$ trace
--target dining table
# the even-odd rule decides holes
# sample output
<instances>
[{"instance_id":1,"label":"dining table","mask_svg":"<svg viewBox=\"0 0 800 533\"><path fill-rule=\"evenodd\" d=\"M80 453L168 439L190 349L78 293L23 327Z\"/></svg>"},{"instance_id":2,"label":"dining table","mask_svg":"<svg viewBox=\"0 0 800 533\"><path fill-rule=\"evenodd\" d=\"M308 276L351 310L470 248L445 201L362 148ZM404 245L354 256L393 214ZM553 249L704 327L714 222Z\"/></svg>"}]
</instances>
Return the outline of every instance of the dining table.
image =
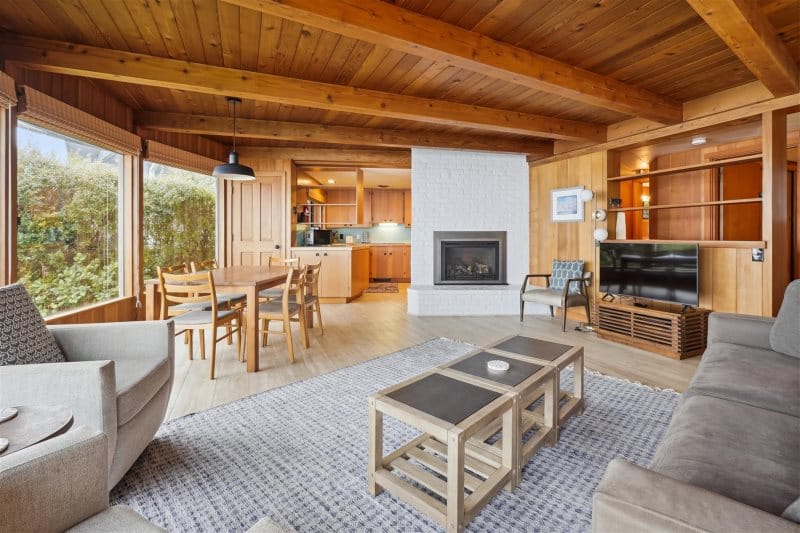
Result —
<instances>
[{"instance_id":1,"label":"dining table","mask_svg":"<svg viewBox=\"0 0 800 533\"><path fill-rule=\"evenodd\" d=\"M247 368L247 372L257 372L259 368L259 322L258 318L259 292L265 289L281 285L285 282L288 272L291 268L284 266L252 265L254 266L232 266L219 268L211 271L213 275L215 287L218 293L239 293L246 294L246 307L245 311L246 333L244 337ZM150 279L145 281L146 307L146 320L160 320L160 287L157 279Z\"/></svg>"}]
</instances>

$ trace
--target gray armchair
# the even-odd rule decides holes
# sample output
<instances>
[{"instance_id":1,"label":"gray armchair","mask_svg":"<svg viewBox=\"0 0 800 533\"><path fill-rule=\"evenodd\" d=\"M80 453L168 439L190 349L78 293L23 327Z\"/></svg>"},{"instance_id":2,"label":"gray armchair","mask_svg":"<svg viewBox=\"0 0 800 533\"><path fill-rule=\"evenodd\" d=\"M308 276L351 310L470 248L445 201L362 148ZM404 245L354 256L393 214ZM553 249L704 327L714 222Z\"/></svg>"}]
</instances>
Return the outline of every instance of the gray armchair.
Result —
<instances>
[{"instance_id":1,"label":"gray armchair","mask_svg":"<svg viewBox=\"0 0 800 533\"><path fill-rule=\"evenodd\" d=\"M99 431L80 426L64 434L16 452L0 457L0 528L4 531L64 531L88 533L93 532L123 531L140 533L164 531L125 506L110 507L107 487L107 437Z\"/></svg>"},{"instance_id":2,"label":"gray armchair","mask_svg":"<svg viewBox=\"0 0 800 533\"><path fill-rule=\"evenodd\" d=\"M586 313L587 321L591 323L591 317L588 288L591 280L591 272L583 272L583 261L564 261L554 260L552 272L548 274L529 274L525 276L520 292L520 319L522 323L524 316L524 308L526 302L536 303L549 306L551 317L554 317L554 307L562 308L563 312L562 331L566 331L566 317L568 308L584 306ZM528 285L530 278L545 278L545 287Z\"/></svg>"},{"instance_id":3,"label":"gray armchair","mask_svg":"<svg viewBox=\"0 0 800 533\"><path fill-rule=\"evenodd\" d=\"M68 362L0 366L0 405L62 404L71 408L76 426L85 426L103 432L108 440L107 489L113 488L132 465L151 440L164 418L171 389L174 370L174 327L172 321L158 321L54 326L48 327Z\"/></svg>"}]
</instances>

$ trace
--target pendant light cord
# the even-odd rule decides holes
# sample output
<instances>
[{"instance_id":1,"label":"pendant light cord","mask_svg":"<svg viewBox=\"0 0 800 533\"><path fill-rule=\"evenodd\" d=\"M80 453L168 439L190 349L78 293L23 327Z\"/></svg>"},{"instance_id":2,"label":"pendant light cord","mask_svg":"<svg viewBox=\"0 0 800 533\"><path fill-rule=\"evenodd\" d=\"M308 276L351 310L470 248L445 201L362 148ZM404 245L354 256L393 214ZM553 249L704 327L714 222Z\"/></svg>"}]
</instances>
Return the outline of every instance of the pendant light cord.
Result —
<instances>
[{"instance_id":1,"label":"pendant light cord","mask_svg":"<svg viewBox=\"0 0 800 533\"><path fill-rule=\"evenodd\" d=\"M232 101L233 107L233 152L236 152L236 106L237 102L234 100Z\"/></svg>"}]
</instances>

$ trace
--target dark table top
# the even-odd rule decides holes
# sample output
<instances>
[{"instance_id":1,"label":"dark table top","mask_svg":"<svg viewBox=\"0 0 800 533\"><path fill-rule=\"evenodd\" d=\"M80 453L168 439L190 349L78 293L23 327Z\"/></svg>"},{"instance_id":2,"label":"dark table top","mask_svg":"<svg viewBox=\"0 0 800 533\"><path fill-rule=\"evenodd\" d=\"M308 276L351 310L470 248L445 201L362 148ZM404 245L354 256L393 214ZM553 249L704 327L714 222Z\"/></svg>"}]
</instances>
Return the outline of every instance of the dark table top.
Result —
<instances>
[{"instance_id":1,"label":"dark table top","mask_svg":"<svg viewBox=\"0 0 800 533\"><path fill-rule=\"evenodd\" d=\"M386 396L411 407L450 423L457 424L501 396L500 393L480 387L439 374L432 374L390 393Z\"/></svg>"},{"instance_id":2,"label":"dark table top","mask_svg":"<svg viewBox=\"0 0 800 533\"><path fill-rule=\"evenodd\" d=\"M537 358L542 360L551 361L555 360L562 355L573 348L573 346L566 345L542 340L524 336L516 336L489 347L508 352Z\"/></svg>"},{"instance_id":3,"label":"dark table top","mask_svg":"<svg viewBox=\"0 0 800 533\"><path fill-rule=\"evenodd\" d=\"M481 351L469 357L448 366L448 368L460 371L478 377L513 387L518 385L530 377L543 368L542 366L499 355ZM492 360L499 360L508 363L510 366L509 370L504 372L493 372L488 370L487 363Z\"/></svg>"}]
</instances>

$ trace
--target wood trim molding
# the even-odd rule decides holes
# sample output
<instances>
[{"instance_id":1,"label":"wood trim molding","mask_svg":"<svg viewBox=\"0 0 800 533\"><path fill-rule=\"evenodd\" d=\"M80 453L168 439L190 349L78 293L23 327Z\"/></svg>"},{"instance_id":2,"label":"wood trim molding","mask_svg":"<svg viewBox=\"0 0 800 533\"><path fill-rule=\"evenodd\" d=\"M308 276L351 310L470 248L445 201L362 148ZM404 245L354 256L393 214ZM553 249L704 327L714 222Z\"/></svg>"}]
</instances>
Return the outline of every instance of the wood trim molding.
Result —
<instances>
[{"instance_id":1,"label":"wood trim molding","mask_svg":"<svg viewBox=\"0 0 800 533\"><path fill-rule=\"evenodd\" d=\"M800 88L800 75L796 64L790 52L778 36L777 32L762 11L757 0L687 0L689 4L706 23L754 75L776 96L785 96L797 92Z\"/></svg>"},{"instance_id":2,"label":"wood trim molding","mask_svg":"<svg viewBox=\"0 0 800 533\"><path fill-rule=\"evenodd\" d=\"M2 34L0 38L0 51L8 62L17 63L28 69L210 94L242 97L246 99L423 122L468 127L490 131L520 134L554 139L603 141L607 138L605 125L516 112L472 105L291 78L251 71L209 65L71 43L14 35Z\"/></svg>"},{"instance_id":3,"label":"wood trim molding","mask_svg":"<svg viewBox=\"0 0 800 533\"><path fill-rule=\"evenodd\" d=\"M176 148L172 146L151 140L145 141L146 151L145 159L153 163L161 164L203 174L210 175L216 165L222 162L201 155Z\"/></svg>"},{"instance_id":4,"label":"wood trim molding","mask_svg":"<svg viewBox=\"0 0 800 533\"><path fill-rule=\"evenodd\" d=\"M141 150L141 140L139 136L49 96L28 86L22 86L20 92L20 99L18 105L18 118L37 124L103 147L107 149L125 154L138 154Z\"/></svg>"},{"instance_id":5,"label":"wood trim molding","mask_svg":"<svg viewBox=\"0 0 800 533\"><path fill-rule=\"evenodd\" d=\"M409 148L414 146L425 147L496 151L518 153L547 157L553 154L553 141L538 141L533 139L493 137L474 135L365 128L358 127L248 119L238 118L236 136L248 138L353 145ZM233 119L228 117L142 111L135 116L140 127L156 130L206 135L229 135L233 128Z\"/></svg>"},{"instance_id":6,"label":"wood trim molding","mask_svg":"<svg viewBox=\"0 0 800 533\"><path fill-rule=\"evenodd\" d=\"M783 110L787 112L794 112L800 109L800 93L791 95L752 104L705 116L674 125L651 129L615 139L602 143L579 147L573 150L560 153L550 157L539 159L528 157L531 166L537 166L567 159L600 151L624 149L642 145L655 140L665 140L670 138L698 132L724 124L752 118L771 111Z\"/></svg>"},{"instance_id":7,"label":"wood trim molding","mask_svg":"<svg viewBox=\"0 0 800 533\"><path fill-rule=\"evenodd\" d=\"M278 147L242 147L238 149L241 160L263 159L284 160L290 160L300 166L334 166L381 168L411 168L411 150L361 150L304 148Z\"/></svg>"},{"instance_id":8,"label":"wood trim molding","mask_svg":"<svg viewBox=\"0 0 800 533\"><path fill-rule=\"evenodd\" d=\"M323 29L341 35L387 47L430 60L450 64L499 79L625 114L643 117L665 123L676 123L682 120L681 105L674 100L603 75L560 62L513 45L495 40L476 32L426 16L380 0L339 0L332 2L313 0L224 0L225 2Z\"/></svg>"},{"instance_id":9,"label":"wood trim molding","mask_svg":"<svg viewBox=\"0 0 800 533\"><path fill-rule=\"evenodd\" d=\"M0 107L11 107L17 105L16 85L14 79L3 71L0 71Z\"/></svg>"}]
</instances>

